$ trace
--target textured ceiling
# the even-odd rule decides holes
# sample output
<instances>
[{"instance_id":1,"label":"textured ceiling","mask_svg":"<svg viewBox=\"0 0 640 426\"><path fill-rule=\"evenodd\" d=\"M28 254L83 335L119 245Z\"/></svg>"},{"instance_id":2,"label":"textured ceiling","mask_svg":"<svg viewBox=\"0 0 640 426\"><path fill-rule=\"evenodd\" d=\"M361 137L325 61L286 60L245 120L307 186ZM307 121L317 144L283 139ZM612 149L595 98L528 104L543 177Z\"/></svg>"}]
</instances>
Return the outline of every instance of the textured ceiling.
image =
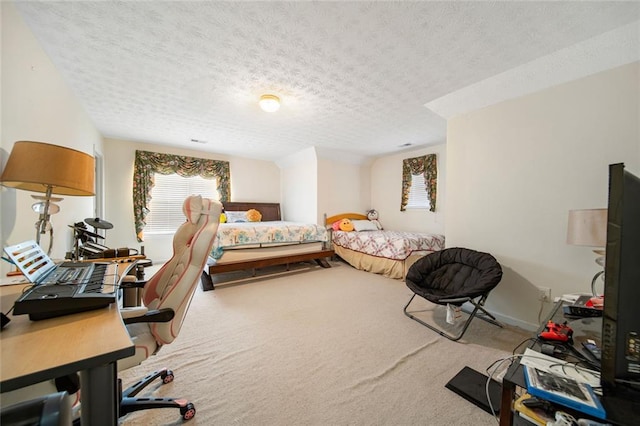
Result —
<instances>
[{"instance_id":1,"label":"textured ceiling","mask_svg":"<svg viewBox=\"0 0 640 426\"><path fill-rule=\"evenodd\" d=\"M403 144L418 146L445 142L446 118L473 107L464 105L466 97L478 107L539 88L532 75L517 84L518 90L501 93L500 76L554 54L579 46L624 27L632 40L623 47L639 60L640 4L635 2L194 2L17 1L16 6L101 133L106 137L171 145L231 155L276 160L309 147L343 151L358 156L382 155L400 151ZM273 93L282 98L282 107L277 113L265 113L256 106L260 94ZM489 79L495 79L485 92L474 91L475 100L460 91ZM599 52L583 48L586 63L598 62ZM553 73L548 71L544 85L554 84ZM436 107L445 100L446 114ZM446 102L449 95L455 96L455 102ZM207 143L194 143L193 138Z\"/></svg>"}]
</instances>

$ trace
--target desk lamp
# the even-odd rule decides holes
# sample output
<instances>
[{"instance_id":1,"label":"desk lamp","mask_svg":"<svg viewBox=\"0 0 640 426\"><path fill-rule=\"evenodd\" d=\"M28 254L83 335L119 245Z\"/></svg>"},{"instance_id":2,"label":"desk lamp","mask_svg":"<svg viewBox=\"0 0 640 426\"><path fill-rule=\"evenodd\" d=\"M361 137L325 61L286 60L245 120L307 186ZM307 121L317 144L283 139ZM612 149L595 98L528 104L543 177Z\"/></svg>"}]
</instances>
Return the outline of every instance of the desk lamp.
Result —
<instances>
[{"instance_id":1,"label":"desk lamp","mask_svg":"<svg viewBox=\"0 0 640 426\"><path fill-rule=\"evenodd\" d=\"M50 221L50 215L59 212L59 207L52 202L62 201L62 198L53 198L52 194L79 196L91 196L95 194L94 189L95 167L93 157L85 153L69 148L40 142L26 141L17 141L14 145L1 177L0 182L3 186L46 194L45 196L32 196L41 201L33 205L33 209L39 214L39 219L36 223L36 242L40 244L40 237L48 231L50 235L48 254L50 254L53 243L53 232Z\"/></svg>"},{"instance_id":2,"label":"desk lamp","mask_svg":"<svg viewBox=\"0 0 640 426\"><path fill-rule=\"evenodd\" d=\"M599 265L604 268L605 258L606 237L607 223L607 209L586 209L582 210L570 210L569 215L567 235L567 243L573 245L595 247L593 251L598 256L595 261ZM597 279L605 273L603 269L595 274L592 280L591 290L594 297L598 296L595 287Z\"/></svg>"}]
</instances>

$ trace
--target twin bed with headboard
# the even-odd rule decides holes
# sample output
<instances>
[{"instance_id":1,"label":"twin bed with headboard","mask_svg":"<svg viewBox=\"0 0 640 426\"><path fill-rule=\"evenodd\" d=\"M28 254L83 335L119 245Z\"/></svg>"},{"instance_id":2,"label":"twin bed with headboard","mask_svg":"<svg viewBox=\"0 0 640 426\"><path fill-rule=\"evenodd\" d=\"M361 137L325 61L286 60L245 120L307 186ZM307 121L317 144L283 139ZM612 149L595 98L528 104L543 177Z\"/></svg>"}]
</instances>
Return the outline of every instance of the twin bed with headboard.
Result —
<instances>
[{"instance_id":1,"label":"twin bed with headboard","mask_svg":"<svg viewBox=\"0 0 640 426\"><path fill-rule=\"evenodd\" d=\"M321 225L282 221L280 203L248 202L222 202L228 222L220 224L210 257L210 261L202 275L203 290L213 290L214 286L212 278L213 274L273 266L313 260L325 268L330 266L325 259L335 254L329 247L329 235L326 228ZM247 212L256 209L261 215L260 221L250 221Z\"/></svg>"},{"instance_id":2,"label":"twin bed with headboard","mask_svg":"<svg viewBox=\"0 0 640 426\"><path fill-rule=\"evenodd\" d=\"M222 202L228 222L220 224L210 256L210 261L202 275L202 286L205 291L214 289L212 274L260 268L313 260L323 267L330 267L326 259L336 254L356 269L379 274L396 279L404 279L409 268L416 260L425 255L444 248L444 235L436 234L393 231L378 229L379 222L368 220L367 216L357 213L343 213L326 218L323 225L281 221L280 203L250 202ZM353 231L334 230L333 225L346 217L356 226ZM262 217L259 221L250 221L246 213L256 209Z\"/></svg>"},{"instance_id":3,"label":"twin bed with headboard","mask_svg":"<svg viewBox=\"0 0 640 426\"><path fill-rule=\"evenodd\" d=\"M379 274L396 279L404 279L409 268L415 261L429 253L444 249L445 245L444 236L440 234L407 232L384 230L376 220L369 220L367 216L357 213L343 213L325 218L325 225L330 229L332 248L338 256L357 269ZM354 229L350 231L344 231L334 228L343 219L349 219Z\"/></svg>"}]
</instances>

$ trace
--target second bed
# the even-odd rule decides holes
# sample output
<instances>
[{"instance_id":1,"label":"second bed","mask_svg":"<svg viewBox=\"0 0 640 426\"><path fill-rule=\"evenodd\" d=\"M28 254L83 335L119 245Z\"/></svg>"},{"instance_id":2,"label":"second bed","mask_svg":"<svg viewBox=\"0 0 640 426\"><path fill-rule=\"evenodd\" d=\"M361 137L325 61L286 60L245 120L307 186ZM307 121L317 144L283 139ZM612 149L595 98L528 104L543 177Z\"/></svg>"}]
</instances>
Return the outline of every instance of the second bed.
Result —
<instances>
[{"instance_id":1,"label":"second bed","mask_svg":"<svg viewBox=\"0 0 640 426\"><path fill-rule=\"evenodd\" d=\"M445 245L444 236L440 234L379 230L345 231L335 230L331 228L334 223L346 218L354 222L368 220L366 216L358 213L344 213L325 218L325 222L331 233L332 248L338 256L357 269L379 274L396 279L404 279L409 268L415 261L429 253L444 249ZM374 226L367 226L369 230Z\"/></svg>"}]
</instances>

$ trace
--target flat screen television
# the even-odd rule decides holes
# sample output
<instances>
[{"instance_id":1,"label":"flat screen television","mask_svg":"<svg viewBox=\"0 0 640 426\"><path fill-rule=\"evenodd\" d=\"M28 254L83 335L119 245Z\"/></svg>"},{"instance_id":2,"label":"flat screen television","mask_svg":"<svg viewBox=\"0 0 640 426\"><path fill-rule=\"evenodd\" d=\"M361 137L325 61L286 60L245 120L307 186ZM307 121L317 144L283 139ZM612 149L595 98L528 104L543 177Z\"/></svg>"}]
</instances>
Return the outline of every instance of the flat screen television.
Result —
<instances>
[{"instance_id":1,"label":"flat screen television","mask_svg":"<svg viewBox=\"0 0 640 426\"><path fill-rule=\"evenodd\" d=\"M640 179L624 169L624 164L611 164L609 168L609 184L607 222L607 239L605 269L604 304L602 328L601 383L604 396L638 401L640 397Z\"/></svg>"}]
</instances>

